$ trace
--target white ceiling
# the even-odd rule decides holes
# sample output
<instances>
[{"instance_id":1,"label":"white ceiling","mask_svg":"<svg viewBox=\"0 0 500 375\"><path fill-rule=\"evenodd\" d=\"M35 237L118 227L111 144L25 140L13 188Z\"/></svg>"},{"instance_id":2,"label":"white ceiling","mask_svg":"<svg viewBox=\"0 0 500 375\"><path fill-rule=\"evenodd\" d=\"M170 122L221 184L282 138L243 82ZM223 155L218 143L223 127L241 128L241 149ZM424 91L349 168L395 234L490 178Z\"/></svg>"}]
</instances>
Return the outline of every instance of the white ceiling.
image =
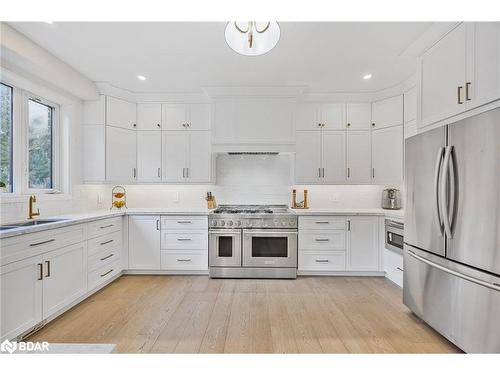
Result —
<instances>
[{"instance_id":1,"label":"white ceiling","mask_svg":"<svg viewBox=\"0 0 500 375\"><path fill-rule=\"evenodd\" d=\"M416 68L414 55L405 51L431 27L432 23L348 22L281 22L281 38L276 47L266 55L254 57L241 56L230 49L224 39L225 22L165 22L159 23L127 22L115 23L111 22L67 23L14 22L9 24L95 82L105 82L135 92L199 92L204 86L263 86L302 85L310 92L367 92L380 90L398 84L413 74ZM366 72L373 75L371 80L366 81L361 78ZM148 79L142 82L136 78L139 73Z\"/></svg>"}]
</instances>

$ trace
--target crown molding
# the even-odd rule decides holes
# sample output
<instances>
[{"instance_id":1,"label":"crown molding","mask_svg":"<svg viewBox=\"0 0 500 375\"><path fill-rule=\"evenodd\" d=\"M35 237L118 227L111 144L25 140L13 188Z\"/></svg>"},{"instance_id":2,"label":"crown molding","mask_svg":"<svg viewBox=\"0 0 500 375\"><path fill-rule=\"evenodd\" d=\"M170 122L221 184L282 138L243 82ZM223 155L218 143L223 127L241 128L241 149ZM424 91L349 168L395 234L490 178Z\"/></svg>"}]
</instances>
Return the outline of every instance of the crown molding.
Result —
<instances>
[{"instance_id":1,"label":"crown molding","mask_svg":"<svg viewBox=\"0 0 500 375\"><path fill-rule=\"evenodd\" d=\"M211 87L203 87L203 89L208 96L214 99L227 98L250 98L254 97L263 98L296 98L301 96L307 86L228 86L224 87L220 86L213 86Z\"/></svg>"}]
</instances>

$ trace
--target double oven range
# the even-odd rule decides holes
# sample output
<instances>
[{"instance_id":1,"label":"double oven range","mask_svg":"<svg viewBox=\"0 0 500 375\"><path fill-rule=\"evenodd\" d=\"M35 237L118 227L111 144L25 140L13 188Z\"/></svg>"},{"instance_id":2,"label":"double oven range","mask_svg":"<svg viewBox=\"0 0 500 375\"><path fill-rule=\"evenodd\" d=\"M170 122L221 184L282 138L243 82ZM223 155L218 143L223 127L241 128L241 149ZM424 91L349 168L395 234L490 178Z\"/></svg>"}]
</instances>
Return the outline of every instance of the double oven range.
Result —
<instances>
[{"instance_id":1,"label":"double oven range","mask_svg":"<svg viewBox=\"0 0 500 375\"><path fill-rule=\"evenodd\" d=\"M209 263L210 277L215 278L296 278L297 270L297 216L284 205L248 206L230 205L220 206L209 214Z\"/></svg>"}]
</instances>

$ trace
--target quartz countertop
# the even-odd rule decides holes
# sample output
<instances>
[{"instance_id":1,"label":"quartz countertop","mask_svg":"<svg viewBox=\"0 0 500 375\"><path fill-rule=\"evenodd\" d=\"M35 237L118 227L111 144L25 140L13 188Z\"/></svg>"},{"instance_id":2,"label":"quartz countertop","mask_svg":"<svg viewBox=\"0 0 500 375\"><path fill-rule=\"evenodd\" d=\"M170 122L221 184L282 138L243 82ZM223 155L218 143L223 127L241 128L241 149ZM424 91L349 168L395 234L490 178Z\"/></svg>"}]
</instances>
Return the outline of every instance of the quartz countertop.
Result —
<instances>
[{"instance_id":1,"label":"quartz countertop","mask_svg":"<svg viewBox=\"0 0 500 375\"><path fill-rule=\"evenodd\" d=\"M390 210L378 208L365 209L363 208L311 208L307 209L293 209L291 210L299 216L316 216L339 215L370 215L383 216L400 220L400 221L404 219L404 210Z\"/></svg>"}]
</instances>

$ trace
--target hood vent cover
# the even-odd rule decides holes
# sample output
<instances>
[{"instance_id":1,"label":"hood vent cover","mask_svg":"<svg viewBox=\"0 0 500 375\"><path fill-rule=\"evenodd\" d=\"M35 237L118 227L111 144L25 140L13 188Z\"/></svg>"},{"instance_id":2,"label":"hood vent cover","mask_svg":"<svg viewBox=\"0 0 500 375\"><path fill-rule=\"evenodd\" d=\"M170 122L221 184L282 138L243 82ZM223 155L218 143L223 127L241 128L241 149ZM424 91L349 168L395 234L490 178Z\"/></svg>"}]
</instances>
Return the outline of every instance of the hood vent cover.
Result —
<instances>
[{"instance_id":1,"label":"hood vent cover","mask_svg":"<svg viewBox=\"0 0 500 375\"><path fill-rule=\"evenodd\" d=\"M229 152L226 154L231 155L279 155L279 152Z\"/></svg>"}]
</instances>

